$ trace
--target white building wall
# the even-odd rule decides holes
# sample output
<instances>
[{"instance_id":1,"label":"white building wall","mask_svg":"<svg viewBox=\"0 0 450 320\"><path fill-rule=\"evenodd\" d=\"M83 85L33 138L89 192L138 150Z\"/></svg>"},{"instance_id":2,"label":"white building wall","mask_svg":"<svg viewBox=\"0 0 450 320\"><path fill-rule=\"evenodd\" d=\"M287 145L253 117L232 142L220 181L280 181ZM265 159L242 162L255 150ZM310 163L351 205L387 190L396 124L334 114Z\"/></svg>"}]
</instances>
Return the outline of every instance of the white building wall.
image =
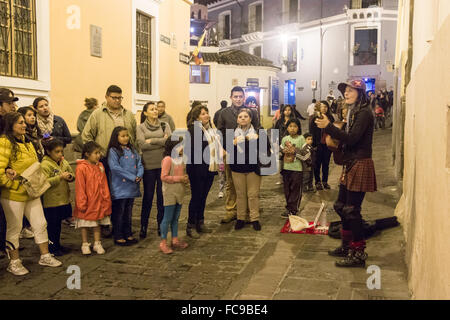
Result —
<instances>
[{"instance_id":1,"label":"white building wall","mask_svg":"<svg viewBox=\"0 0 450 320\"><path fill-rule=\"evenodd\" d=\"M230 95L231 89L236 85L245 87L248 78L259 78L259 86L263 88L261 111L269 106L269 80L270 76L276 76L277 69L264 67L225 65L215 63L211 64L204 64L211 66L210 75L210 84L200 84L190 83L190 101L194 100L207 101L207 103L210 115L213 116L216 111L220 109L220 101L224 100L228 101L228 105L231 105ZM268 112L263 112L260 114L264 117L268 117ZM233 80L237 80L237 84L233 84ZM282 88L280 88L280 94L282 94Z\"/></svg>"}]
</instances>

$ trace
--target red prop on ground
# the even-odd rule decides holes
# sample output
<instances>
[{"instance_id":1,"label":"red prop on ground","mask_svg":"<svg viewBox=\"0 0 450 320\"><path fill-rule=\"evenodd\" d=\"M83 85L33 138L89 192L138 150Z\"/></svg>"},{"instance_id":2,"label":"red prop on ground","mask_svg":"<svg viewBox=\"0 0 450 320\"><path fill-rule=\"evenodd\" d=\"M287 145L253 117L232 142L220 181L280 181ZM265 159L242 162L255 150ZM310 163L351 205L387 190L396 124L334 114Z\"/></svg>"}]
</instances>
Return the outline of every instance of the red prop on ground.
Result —
<instances>
[{"instance_id":1,"label":"red prop on ground","mask_svg":"<svg viewBox=\"0 0 450 320\"><path fill-rule=\"evenodd\" d=\"M285 224L281 230L281 233L287 233L306 234L311 234L328 235L328 228L324 229L319 229L314 227L314 222L309 222L310 228L304 229L300 231L292 231L290 227L289 219L288 218ZM330 224L327 224L327 228L329 225Z\"/></svg>"}]
</instances>

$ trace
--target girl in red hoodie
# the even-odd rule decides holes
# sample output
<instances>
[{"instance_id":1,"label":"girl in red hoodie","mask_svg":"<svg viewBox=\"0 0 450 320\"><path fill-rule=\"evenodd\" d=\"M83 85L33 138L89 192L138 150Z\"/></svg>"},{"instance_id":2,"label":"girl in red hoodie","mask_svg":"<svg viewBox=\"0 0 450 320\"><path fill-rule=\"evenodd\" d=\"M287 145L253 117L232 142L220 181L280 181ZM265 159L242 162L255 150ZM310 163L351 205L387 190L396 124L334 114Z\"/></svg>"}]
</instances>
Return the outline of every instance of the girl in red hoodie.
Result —
<instances>
[{"instance_id":1,"label":"girl in red hoodie","mask_svg":"<svg viewBox=\"0 0 450 320\"><path fill-rule=\"evenodd\" d=\"M99 162L101 155L101 148L96 142L89 142L84 145L82 154L83 160L77 160L75 192L76 194L74 214L76 227L81 229L82 241L82 253L86 255L91 253L90 246L88 242L88 229L93 227L94 233L94 243L93 250L100 254L104 254L105 251L101 243L101 225L111 225L110 217L112 210L112 205L105 170L101 162Z\"/></svg>"}]
</instances>

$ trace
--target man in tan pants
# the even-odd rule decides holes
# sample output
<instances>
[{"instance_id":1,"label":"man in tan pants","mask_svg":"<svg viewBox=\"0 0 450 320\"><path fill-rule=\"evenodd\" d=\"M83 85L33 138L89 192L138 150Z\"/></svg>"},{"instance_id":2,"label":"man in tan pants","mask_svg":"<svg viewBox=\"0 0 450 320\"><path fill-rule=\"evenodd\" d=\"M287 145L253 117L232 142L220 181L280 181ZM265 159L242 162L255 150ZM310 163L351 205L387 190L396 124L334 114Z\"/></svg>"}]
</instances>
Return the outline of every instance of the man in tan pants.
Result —
<instances>
[{"instance_id":1,"label":"man in tan pants","mask_svg":"<svg viewBox=\"0 0 450 320\"><path fill-rule=\"evenodd\" d=\"M221 223L228 223L236 219L237 215L236 198L237 200L236 190L233 182L231 170L229 164L225 165L226 187L225 186L226 194L226 212L225 216L221 221Z\"/></svg>"}]
</instances>

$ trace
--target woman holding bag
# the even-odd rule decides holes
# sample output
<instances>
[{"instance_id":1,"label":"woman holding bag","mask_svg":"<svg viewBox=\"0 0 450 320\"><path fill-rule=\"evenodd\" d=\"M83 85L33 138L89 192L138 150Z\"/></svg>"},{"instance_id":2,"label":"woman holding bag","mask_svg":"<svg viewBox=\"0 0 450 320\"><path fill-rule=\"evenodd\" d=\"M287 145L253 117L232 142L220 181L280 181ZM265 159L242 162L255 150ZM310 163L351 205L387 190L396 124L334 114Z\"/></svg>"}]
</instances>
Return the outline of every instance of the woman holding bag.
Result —
<instances>
[{"instance_id":1,"label":"woman holding bag","mask_svg":"<svg viewBox=\"0 0 450 320\"><path fill-rule=\"evenodd\" d=\"M24 171L38 161L37 155L33 145L25 136L27 126L23 117L20 113L14 112L4 115L4 122L5 126L4 133L0 138L0 170L1 204L4 210L7 223L7 228L6 237L7 243L10 247L7 252L10 259L11 259L7 270L15 275L26 275L29 271L23 266L19 256L19 235L22 229L22 223L24 214L30 222L35 236L35 243L38 244L41 254L39 264L44 266L57 267L63 265L49 253L48 246L47 224L45 218L40 198L31 198L22 184L19 177ZM15 180L10 180L5 173L5 169L9 167L17 173Z\"/></svg>"}]
</instances>

